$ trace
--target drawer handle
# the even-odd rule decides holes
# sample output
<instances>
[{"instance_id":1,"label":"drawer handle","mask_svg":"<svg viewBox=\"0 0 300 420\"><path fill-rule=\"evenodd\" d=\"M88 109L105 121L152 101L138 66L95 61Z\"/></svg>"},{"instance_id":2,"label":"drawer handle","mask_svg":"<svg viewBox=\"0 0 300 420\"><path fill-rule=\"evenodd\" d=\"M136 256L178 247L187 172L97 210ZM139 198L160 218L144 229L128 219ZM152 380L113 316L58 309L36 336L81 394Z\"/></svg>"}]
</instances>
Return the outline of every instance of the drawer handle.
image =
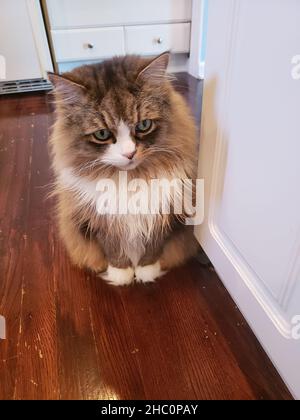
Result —
<instances>
[{"instance_id":1,"label":"drawer handle","mask_svg":"<svg viewBox=\"0 0 300 420\"><path fill-rule=\"evenodd\" d=\"M94 44L90 43L88 43L87 46L88 49L93 49L94 48Z\"/></svg>"},{"instance_id":2,"label":"drawer handle","mask_svg":"<svg viewBox=\"0 0 300 420\"><path fill-rule=\"evenodd\" d=\"M162 44L163 43L163 39L160 37L156 39L157 44Z\"/></svg>"}]
</instances>

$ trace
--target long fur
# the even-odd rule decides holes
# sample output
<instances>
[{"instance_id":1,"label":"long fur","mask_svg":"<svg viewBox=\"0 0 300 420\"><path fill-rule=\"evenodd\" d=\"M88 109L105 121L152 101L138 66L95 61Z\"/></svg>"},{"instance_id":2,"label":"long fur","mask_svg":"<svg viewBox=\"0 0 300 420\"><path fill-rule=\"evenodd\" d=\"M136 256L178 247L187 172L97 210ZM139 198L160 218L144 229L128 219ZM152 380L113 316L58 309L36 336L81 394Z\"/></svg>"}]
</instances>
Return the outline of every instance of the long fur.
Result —
<instances>
[{"instance_id":1,"label":"long fur","mask_svg":"<svg viewBox=\"0 0 300 420\"><path fill-rule=\"evenodd\" d=\"M140 115L157 121L158 130L141 141L136 140L138 145L137 157L139 164L135 169L128 171L128 179L140 178L149 183L151 179L157 178L178 179L195 178L195 126L187 106L181 96L176 93L168 79L161 58L157 63L133 56L123 58L116 58L97 65L85 66L63 76L53 76L52 79L56 86L55 92L57 117L51 138L51 146L53 167L56 178L56 185L54 191L58 201L57 212L60 233L73 262L81 267L86 267L97 272L105 271L108 266L123 268L155 264L158 259L163 269L168 269L183 263L196 252L197 246L190 229L183 225L184 218L173 214L141 215L99 215L96 206L97 202L96 183L101 179L117 179L119 171L114 165L106 163L102 157L105 147L96 149L91 146L88 133L105 124L113 130L121 119L130 123L139 121Z\"/></svg>"}]
</instances>

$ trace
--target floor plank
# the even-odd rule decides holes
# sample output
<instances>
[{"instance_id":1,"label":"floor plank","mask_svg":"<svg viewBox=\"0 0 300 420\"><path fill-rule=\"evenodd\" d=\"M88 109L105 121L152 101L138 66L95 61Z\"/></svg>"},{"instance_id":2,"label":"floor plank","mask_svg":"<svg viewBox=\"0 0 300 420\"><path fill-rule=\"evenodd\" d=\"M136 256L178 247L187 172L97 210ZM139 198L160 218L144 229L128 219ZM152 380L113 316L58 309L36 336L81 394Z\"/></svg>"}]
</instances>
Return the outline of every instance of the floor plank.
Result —
<instances>
[{"instance_id":1,"label":"floor plank","mask_svg":"<svg viewBox=\"0 0 300 420\"><path fill-rule=\"evenodd\" d=\"M71 266L64 249L57 236L53 215L53 201L46 198L52 181L47 146L50 126L53 120L52 108L44 94L0 97L0 312L7 320L7 339L0 341L0 399L104 399L108 398L141 399L291 399L291 396L237 308L212 268L200 265L196 260L186 266L172 272L153 285L138 285L123 289L112 288L95 276ZM178 90L185 95L192 108L198 124L200 120L202 84L181 73L176 83Z\"/></svg>"}]
</instances>

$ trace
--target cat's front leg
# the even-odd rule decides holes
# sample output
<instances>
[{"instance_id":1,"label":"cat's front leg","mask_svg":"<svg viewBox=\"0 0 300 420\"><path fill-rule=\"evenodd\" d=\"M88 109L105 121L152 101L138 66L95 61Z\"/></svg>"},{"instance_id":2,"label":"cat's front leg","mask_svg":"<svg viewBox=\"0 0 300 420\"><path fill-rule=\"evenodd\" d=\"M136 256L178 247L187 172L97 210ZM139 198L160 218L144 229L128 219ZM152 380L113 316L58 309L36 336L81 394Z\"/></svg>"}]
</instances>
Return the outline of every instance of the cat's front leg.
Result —
<instances>
[{"instance_id":1,"label":"cat's front leg","mask_svg":"<svg viewBox=\"0 0 300 420\"><path fill-rule=\"evenodd\" d=\"M60 235L64 243L73 264L81 268L87 268L94 272L98 273L107 269L107 262L101 247L99 245L94 239L87 237L73 221L70 212L67 211L68 208L66 203L61 198L59 207L58 218Z\"/></svg>"},{"instance_id":2,"label":"cat's front leg","mask_svg":"<svg viewBox=\"0 0 300 420\"><path fill-rule=\"evenodd\" d=\"M127 286L131 284L133 282L134 278L134 270L133 268L129 266L126 268L121 268L115 267L109 264L106 272L100 274L101 278L111 285L116 286Z\"/></svg>"},{"instance_id":3,"label":"cat's front leg","mask_svg":"<svg viewBox=\"0 0 300 420\"><path fill-rule=\"evenodd\" d=\"M116 286L127 286L131 284L134 280L134 269L130 260L124 255L120 255L120 252L115 248L110 245L106 244L106 256L108 260L108 266L105 272L100 274L101 278L111 285Z\"/></svg>"},{"instance_id":4,"label":"cat's front leg","mask_svg":"<svg viewBox=\"0 0 300 420\"><path fill-rule=\"evenodd\" d=\"M162 245L158 247L157 243L151 245L147 247L145 254L139 262L138 266L135 269L135 274L136 282L141 283L152 283L158 278L164 275L166 272L161 269L160 258L162 251Z\"/></svg>"},{"instance_id":5,"label":"cat's front leg","mask_svg":"<svg viewBox=\"0 0 300 420\"><path fill-rule=\"evenodd\" d=\"M151 283L155 281L158 278L162 276L166 273L166 271L162 271L160 262L159 260L151 264L150 264L143 266L140 265L136 267L135 272L136 282L139 283Z\"/></svg>"}]
</instances>

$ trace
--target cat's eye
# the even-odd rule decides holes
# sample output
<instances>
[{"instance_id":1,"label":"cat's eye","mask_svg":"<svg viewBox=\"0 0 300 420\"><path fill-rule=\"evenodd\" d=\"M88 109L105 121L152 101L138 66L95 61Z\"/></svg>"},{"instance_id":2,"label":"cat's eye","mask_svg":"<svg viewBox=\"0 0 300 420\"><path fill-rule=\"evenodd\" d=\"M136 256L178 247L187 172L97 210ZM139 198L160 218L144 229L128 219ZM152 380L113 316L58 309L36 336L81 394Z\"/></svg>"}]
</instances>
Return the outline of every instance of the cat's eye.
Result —
<instances>
[{"instance_id":1,"label":"cat's eye","mask_svg":"<svg viewBox=\"0 0 300 420\"><path fill-rule=\"evenodd\" d=\"M103 129L99 130L94 133L93 134L94 138L99 141L106 141L111 138L112 134L108 129Z\"/></svg>"},{"instance_id":2,"label":"cat's eye","mask_svg":"<svg viewBox=\"0 0 300 420\"><path fill-rule=\"evenodd\" d=\"M151 119L146 119L141 121L136 125L135 129L137 133L145 133L149 131L152 128L153 122Z\"/></svg>"}]
</instances>

